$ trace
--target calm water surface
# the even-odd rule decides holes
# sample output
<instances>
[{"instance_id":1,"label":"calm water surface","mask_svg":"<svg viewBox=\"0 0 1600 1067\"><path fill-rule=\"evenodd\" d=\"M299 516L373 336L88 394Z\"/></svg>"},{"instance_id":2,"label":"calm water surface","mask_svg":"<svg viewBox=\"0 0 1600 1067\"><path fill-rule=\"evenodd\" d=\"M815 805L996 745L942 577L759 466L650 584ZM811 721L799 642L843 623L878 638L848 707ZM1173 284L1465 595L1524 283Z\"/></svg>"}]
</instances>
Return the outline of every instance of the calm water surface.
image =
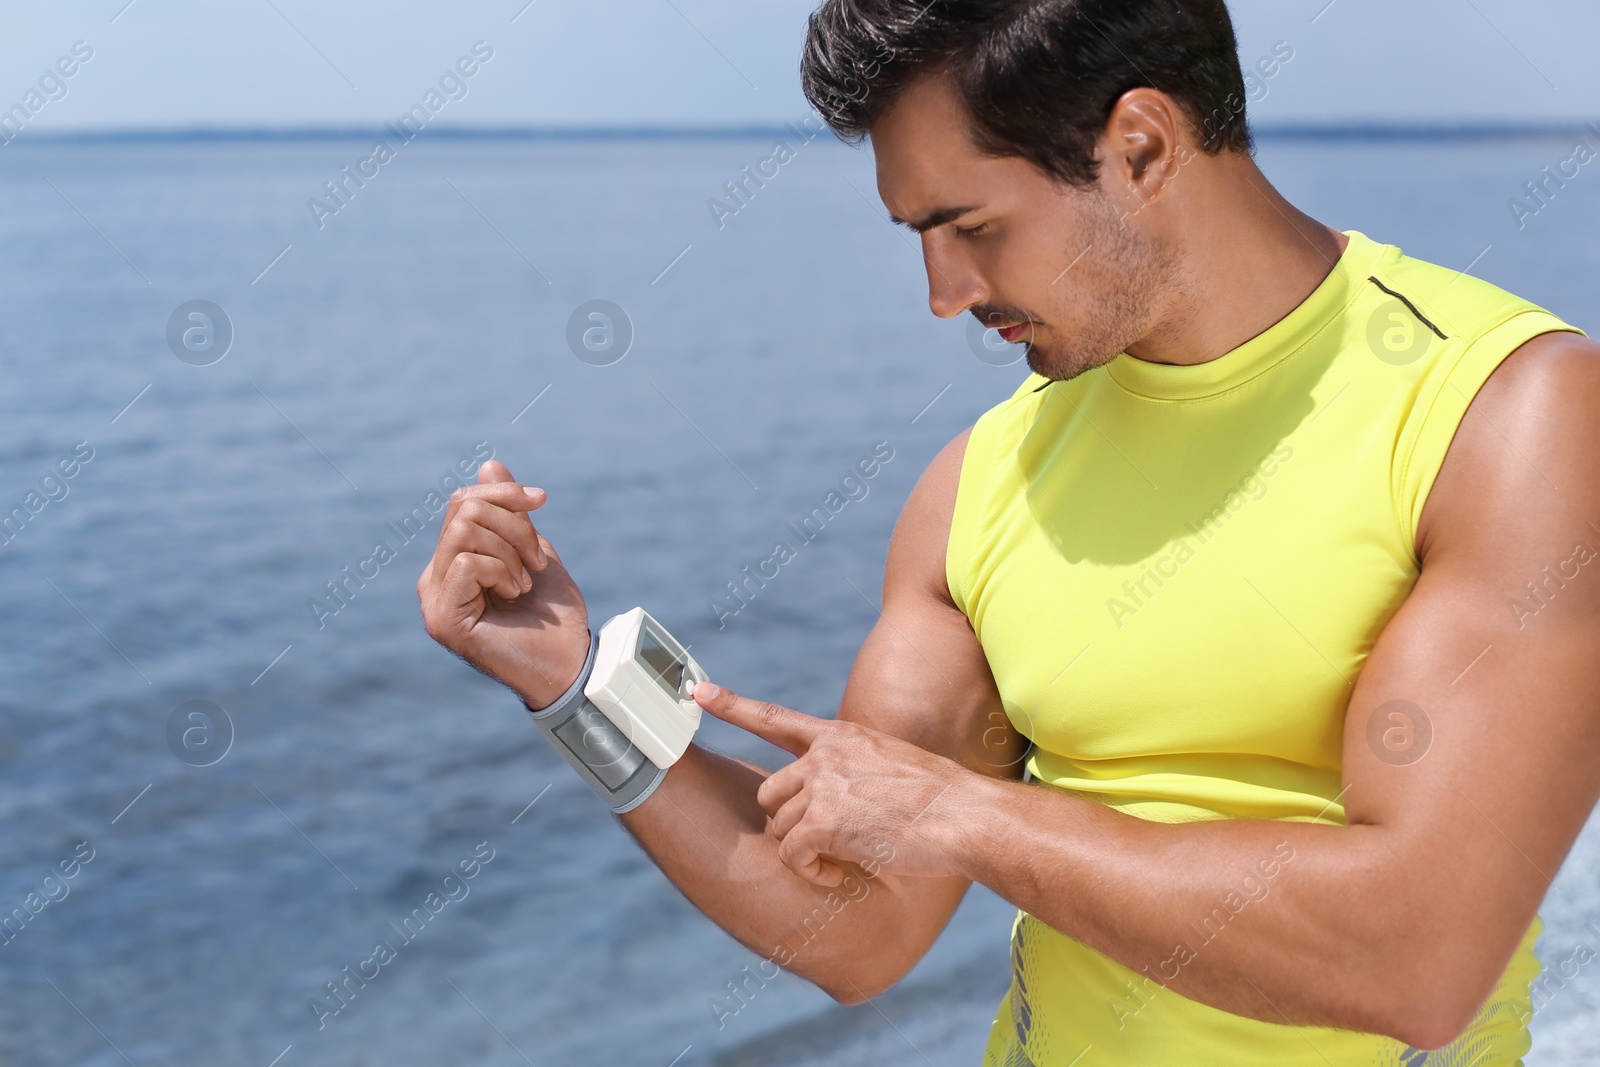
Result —
<instances>
[{"instance_id":1,"label":"calm water surface","mask_svg":"<svg viewBox=\"0 0 1600 1067\"><path fill-rule=\"evenodd\" d=\"M918 245L884 221L868 155L816 139L722 224L706 202L772 150L771 139L604 143L417 141L317 225L306 201L370 147L364 141L8 146L1 151L0 506L40 505L0 555L1 699L0 912L21 904L85 840L93 857L0 953L0 1056L17 1065L90 1065L521 1064L680 1064L975 1062L1004 981L1011 907L978 886L926 961L878 1006L844 1010L798 978L780 976L719 1026L708 1004L755 959L686 903L540 740L515 699L436 647L421 630L413 588L438 526L407 542L392 529L478 449L551 492L541 519L601 618L641 602L675 630L719 679L748 693L829 715L876 610L885 546L900 505L930 457L1025 375L975 358L964 325L930 317ZM1569 149L1557 140L1460 145L1264 142L1261 163L1289 197L1319 218L1503 284L1596 334L1600 178L1581 177L1519 232L1505 201ZM880 441L894 458L750 603L720 624L713 600ZM1600 943L1600 838L1589 834L1560 873L1546 906L1545 962ZM1592 1063L1600 983L1585 969L1536 1017L1533 1065ZM621 307L634 335L625 358L605 367L578 360L566 341L573 309L597 298ZM220 306L233 330L226 357L206 367L176 359L166 337L169 316L194 299ZM309 1002L385 940L400 949L341 1011L319 1021ZM773 764L776 751L709 720L711 744ZM393 928L447 885L454 895L408 943ZM326 586L359 569L370 576L329 602ZM444 882L461 861L487 855L470 882ZM45 479L78 449L71 479ZM372 574L378 541L394 553Z\"/></svg>"}]
</instances>

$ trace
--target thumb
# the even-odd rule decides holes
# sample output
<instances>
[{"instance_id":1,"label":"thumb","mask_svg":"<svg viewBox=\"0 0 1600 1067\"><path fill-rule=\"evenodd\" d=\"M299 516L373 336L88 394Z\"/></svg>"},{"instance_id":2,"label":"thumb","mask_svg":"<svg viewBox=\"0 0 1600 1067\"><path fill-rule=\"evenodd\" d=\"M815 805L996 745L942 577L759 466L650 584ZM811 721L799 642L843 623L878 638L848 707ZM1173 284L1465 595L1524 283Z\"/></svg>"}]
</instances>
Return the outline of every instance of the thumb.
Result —
<instances>
[{"instance_id":1,"label":"thumb","mask_svg":"<svg viewBox=\"0 0 1600 1067\"><path fill-rule=\"evenodd\" d=\"M692 694L699 705L716 716L798 756L805 754L826 724L825 720L772 703L752 700L709 682L700 682Z\"/></svg>"},{"instance_id":2,"label":"thumb","mask_svg":"<svg viewBox=\"0 0 1600 1067\"><path fill-rule=\"evenodd\" d=\"M481 465L478 472L478 484L485 484L515 481L508 468L501 462L491 459Z\"/></svg>"}]
</instances>

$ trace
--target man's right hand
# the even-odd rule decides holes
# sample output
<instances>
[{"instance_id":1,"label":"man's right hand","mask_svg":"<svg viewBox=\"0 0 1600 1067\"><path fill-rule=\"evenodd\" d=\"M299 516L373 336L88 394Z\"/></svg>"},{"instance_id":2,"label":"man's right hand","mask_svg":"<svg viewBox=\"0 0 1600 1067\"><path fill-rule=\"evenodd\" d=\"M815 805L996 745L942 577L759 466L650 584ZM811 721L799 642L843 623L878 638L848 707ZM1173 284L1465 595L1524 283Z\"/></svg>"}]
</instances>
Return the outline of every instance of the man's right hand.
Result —
<instances>
[{"instance_id":1,"label":"man's right hand","mask_svg":"<svg viewBox=\"0 0 1600 1067\"><path fill-rule=\"evenodd\" d=\"M453 492L442 523L438 549L418 580L417 590L428 635L479 669L513 689L536 710L550 704L570 686L581 671L589 646L588 616L582 595L549 541L537 532L527 514L545 503L545 490L518 484L504 465L491 459L480 467L477 484Z\"/></svg>"}]
</instances>

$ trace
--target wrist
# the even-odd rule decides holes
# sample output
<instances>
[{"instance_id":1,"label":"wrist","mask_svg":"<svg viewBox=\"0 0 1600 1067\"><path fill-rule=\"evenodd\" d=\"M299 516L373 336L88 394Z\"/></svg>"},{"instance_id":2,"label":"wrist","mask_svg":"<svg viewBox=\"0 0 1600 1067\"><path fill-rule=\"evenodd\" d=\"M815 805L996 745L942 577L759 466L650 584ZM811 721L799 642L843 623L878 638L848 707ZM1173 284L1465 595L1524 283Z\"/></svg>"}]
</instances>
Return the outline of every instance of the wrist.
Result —
<instances>
[{"instance_id":1,"label":"wrist","mask_svg":"<svg viewBox=\"0 0 1600 1067\"><path fill-rule=\"evenodd\" d=\"M937 804L946 805L947 817L939 822L945 829L944 851L953 872L971 881L987 884L994 868L994 855L1004 844L1004 832L1008 816L1015 819L1019 814L1006 795L1006 783L961 766L957 777Z\"/></svg>"},{"instance_id":2,"label":"wrist","mask_svg":"<svg viewBox=\"0 0 1600 1067\"><path fill-rule=\"evenodd\" d=\"M580 635L575 634L572 640L563 643L551 669L543 673L530 684L514 687L530 711L541 711L570 694L573 687L582 684L594 637L587 626Z\"/></svg>"},{"instance_id":3,"label":"wrist","mask_svg":"<svg viewBox=\"0 0 1600 1067\"><path fill-rule=\"evenodd\" d=\"M591 634L584 664L570 686L549 704L539 709L523 700L534 721L563 758L616 815L624 813L642 804L664 780L665 770L650 760L616 724L608 719L583 691L590 679L599 638Z\"/></svg>"},{"instance_id":4,"label":"wrist","mask_svg":"<svg viewBox=\"0 0 1600 1067\"><path fill-rule=\"evenodd\" d=\"M584 630L581 652L574 646L559 674L566 688L555 692L551 671L562 658L557 646L549 647L543 664L536 666L545 683L537 694L515 687L539 728L586 783L620 816L648 800L689 744L700 719L700 708L688 697L696 683L706 680L704 673L677 640L640 607L609 619L598 633ZM551 636L552 645L562 639L565 632Z\"/></svg>"}]
</instances>

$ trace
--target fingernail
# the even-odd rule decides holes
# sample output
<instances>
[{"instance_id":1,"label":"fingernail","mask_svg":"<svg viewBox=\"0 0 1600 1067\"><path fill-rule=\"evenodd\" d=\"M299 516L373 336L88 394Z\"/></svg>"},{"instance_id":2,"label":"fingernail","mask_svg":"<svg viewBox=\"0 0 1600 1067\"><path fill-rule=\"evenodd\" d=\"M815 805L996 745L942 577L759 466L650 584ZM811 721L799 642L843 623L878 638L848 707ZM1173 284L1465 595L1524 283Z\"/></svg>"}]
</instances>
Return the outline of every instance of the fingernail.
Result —
<instances>
[{"instance_id":1,"label":"fingernail","mask_svg":"<svg viewBox=\"0 0 1600 1067\"><path fill-rule=\"evenodd\" d=\"M704 686L704 694L703 699L710 701L716 699L721 696L722 690L718 686L713 683L706 682L701 684Z\"/></svg>"},{"instance_id":2,"label":"fingernail","mask_svg":"<svg viewBox=\"0 0 1600 1067\"><path fill-rule=\"evenodd\" d=\"M532 577L530 572L525 567L522 577L522 587L524 592L528 591L531 587L532 583Z\"/></svg>"},{"instance_id":3,"label":"fingernail","mask_svg":"<svg viewBox=\"0 0 1600 1067\"><path fill-rule=\"evenodd\" d=\"M530 497L535 497L542 494L543 490L539 488L530 486L524 486L523 490L526 495Z\"/></svg>"}]
</instances>

